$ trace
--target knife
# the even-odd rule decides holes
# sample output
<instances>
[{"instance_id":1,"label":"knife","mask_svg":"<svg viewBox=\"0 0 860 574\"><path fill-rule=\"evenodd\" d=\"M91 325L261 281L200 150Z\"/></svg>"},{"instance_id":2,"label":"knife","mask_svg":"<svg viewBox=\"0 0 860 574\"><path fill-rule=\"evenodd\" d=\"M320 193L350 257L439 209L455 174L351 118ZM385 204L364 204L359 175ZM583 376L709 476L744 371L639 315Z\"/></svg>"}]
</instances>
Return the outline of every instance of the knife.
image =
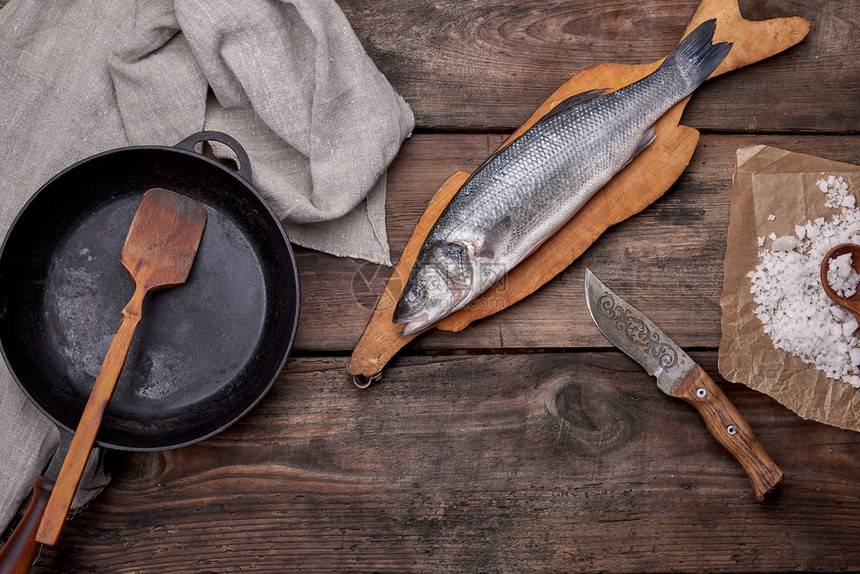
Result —
<instances>
[{"instance_id":1,"label":"knife","mask_svg":"<svg viewBox=\"0 0 860 574\"><path fill-rule=\"evenodd\" d=\"M656 377L658 388L666 394L684 400L695 408L703 418L710 432L741 464L749 476L756 498L761 501L783 482L784 474L764 450L745 420L712 379L689 356L649 319L610 290L586 267L585 274L586 299L590 315L600 331L608 340L638 363L652 376Z\"/></svg>"}]
</instances>

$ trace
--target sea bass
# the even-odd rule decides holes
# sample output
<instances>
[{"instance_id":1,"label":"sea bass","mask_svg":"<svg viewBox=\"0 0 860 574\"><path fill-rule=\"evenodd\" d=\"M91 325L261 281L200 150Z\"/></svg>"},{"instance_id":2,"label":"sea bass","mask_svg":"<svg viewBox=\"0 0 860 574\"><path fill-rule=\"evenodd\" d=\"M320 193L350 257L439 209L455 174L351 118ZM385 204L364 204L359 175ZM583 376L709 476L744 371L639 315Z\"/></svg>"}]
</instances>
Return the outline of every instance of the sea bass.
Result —
<instances>
[{"instance_id":1,"label":"sea bass","mask_svg":"<svg viewBox=\"0 0 860 574\"><path fill-rule=\"evenodd\" d=\"M709 76L730 51L731 43L712 43L717 20L706 21L684 38L654 73L618 91L590 90L562 101L524 133L491 156L473 172L445 208L425 239L394 312L394 323L405 323L402 334L416 333L469 303L537 248L570 219L601 187L655 139L652 125L674 105L691 93Z\"/></svg>"}]
</instances>

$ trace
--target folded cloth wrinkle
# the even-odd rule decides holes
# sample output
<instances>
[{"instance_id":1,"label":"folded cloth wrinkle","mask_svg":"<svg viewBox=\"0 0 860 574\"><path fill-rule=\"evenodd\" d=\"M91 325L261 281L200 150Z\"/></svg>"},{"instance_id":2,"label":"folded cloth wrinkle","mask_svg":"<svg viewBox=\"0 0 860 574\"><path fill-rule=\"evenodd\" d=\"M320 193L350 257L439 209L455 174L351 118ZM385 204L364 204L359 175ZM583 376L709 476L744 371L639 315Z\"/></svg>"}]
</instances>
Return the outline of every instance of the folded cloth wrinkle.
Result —
<instances>
[{"instance_id":1,"label":"folded cloth wrinkle","mask_svg":"<svg viewBox=\"0 0 860 574\"><path fill-rule=\"evenodd\" d=\"M330 252L349 255L348 246L353 246L353 255L388 264L387 246L374 257L369 250L385 237L384 211L369 208L366 198L375 203L384 198L384 172L414 124L410 109L385 80L366 54L337 5L325 2L291 1L259 3L209 2L203 11L192 1L176 0L177 18L217 102L217 107L210 105L206 121L207 128L228 131L244 143L258 138L277 139L291 147L283 170L311 173L298 194L305 201L271 199L271 203L287 225L291 239L305 246L320 241L307 232L307 223L341 219L357 209L362 217L352 217L344 228L363 228L367 233L360 247L353 232L326 236L342 248ZM255 168L255 181L268 199L285 177L257 180ZM247 117L240 109L249 107L267 129L246 129L252 124L245 120L239 125L234 118ZM281 74L261 75L256 67L267 62ZM221 11L229 16L208 27L201 24ZM253 154L249 151L253 165L258 165Z\"/></svg>"},{"instance_id":2,"label":"folded cloth wrinkle","mask_svg":"<svg viewBox=\"0 0 860 574\"><path fill-rule=\"evenodd\" d=\"M222 130L237 139L249 154L255 187L270 204L294 243L329 253L390 265L385 219L386 169L415 123L410 109L371 61L335 0L70 0L44 3L38 0L12 0L0 10L0 116L0 146L0 233L4 234L28 198L53 175L77 161L99 152L130 145L172 145L202 129ZM26 400L3 365L0 369L0 455L0 528L6 525L57 445L56 429ZM106 481L96 461L88 482L96 491Z\"/></svg>"}]
</instances>

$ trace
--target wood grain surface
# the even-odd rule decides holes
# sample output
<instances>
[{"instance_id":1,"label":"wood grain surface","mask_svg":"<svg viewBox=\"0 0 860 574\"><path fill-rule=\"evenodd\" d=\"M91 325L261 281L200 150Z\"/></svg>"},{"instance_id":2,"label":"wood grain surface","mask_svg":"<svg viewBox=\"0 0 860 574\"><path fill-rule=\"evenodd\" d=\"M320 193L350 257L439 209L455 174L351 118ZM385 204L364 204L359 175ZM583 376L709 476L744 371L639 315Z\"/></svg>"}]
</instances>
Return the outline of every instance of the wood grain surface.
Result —
<instances>
[{"instance_id":1,"label":"wood grain surface","mask_svg":"<svg viewBox=\"0 0 860 574\"><path fill-rule=\"evenodd\" d=\"M660 392L635 363L619 354L586 352L397 358L386 380L361 392L345 379L346 358L295 358L262 404L233 428L203 443L174 451L126 456L110 488L64 528L65 544L43 551L41 571L166 573L171 572L388 572L709 571L844 570L857 565L860 503L855 482L860 472L857 434L807 422L757 392L716 379L787 475L786 485L762 504L753 498L749 481L735 459L712 438L693 408ZM692 354L708 372L716 372L714 352Z\"/></svg>"},{"instance_id":2,"label":"wood grain surface","mask_svg":"<svg viewBox=\"0 0 860 574\"><path fill-rule=\"evenodd\" d=\"M431 332L412 342L393 360L381 381L362 391L352 386L346 366L391 269L297 248L302 288L301 317L294 355L269 395L234 427L197 445L164 453L108 454L112 483L91 505L66 524L59 545L43 549L34 572L195 573L250 572L695 572L860 571L860 434L804 420L763 394L722 380L716 370L722 276L735 150L742 145L765 144L857 164L860 159L860 3L847 1L741 0L742 13L750 20L799 15L811 22L811 33L800 45L759 64L721 76L700 88L681 121L703 133L690 165L672 189L640 214L608 230L580 259L529 298L458 333ZM697 0L486 0L482 2L398 0L338 0L371 58L411 106L419 123L388 172L387 225L395 262L432 194L450 173L473 170L562 83L582 68L601 62L644 63L663 56L672 48L698 6ZM641 368L608 344L587 316L582 283L583 265L663 327L710 374L750 425L766 451L785 473L785 483L762 503L755 500L746 472L710 434L693 407L662 394Z\"/></svg>"},{"instance_id":3,"label":"wood grain surface","mask_svg":"<svg viewBox=\"0 0 860 574\"><path fill-rule=\"evenodd\" d=\"M645 63L662 57L673 48L699 4L698 0L649 0L641 2L606 0L551 0L462 2L458 0L415 1L390 0L368 3L361 0L341 0L340 4L369 54L413 108L420 129L464 130L515 130L554 89L579 70L600 62ZM860 46L857 36L857 4L849 1L739 0L742 15L753 20L799 15L812 23L810 35L796 50L715 80L697 95L687 114L687 124L702 130L741 132L800 132L823 133L859 130L856 87ZM736 113L740 98L745 113Z\"/></svg>"}]
</instances>

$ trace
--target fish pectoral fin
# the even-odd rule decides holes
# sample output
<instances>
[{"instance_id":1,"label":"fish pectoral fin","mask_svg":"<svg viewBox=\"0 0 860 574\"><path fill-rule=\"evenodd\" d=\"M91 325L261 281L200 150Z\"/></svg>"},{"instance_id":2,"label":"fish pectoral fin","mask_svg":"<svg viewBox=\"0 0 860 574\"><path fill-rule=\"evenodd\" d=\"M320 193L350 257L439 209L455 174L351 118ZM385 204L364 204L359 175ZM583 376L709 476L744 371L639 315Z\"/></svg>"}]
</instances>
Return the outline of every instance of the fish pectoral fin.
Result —
<instances>
[{"instance_id":1,"label":"fish pectoral fin","mask_svg":"<svg viewBox=\"0 0 860 574\"><path fill-rule=\"evenodd\" d=\"M494 225L487 234L480 246L475 249L475 256L486 259L493 259L498 254L504 251L510 239L511 233L511 220L510 216L505 216Z\"/></svg>"},{"instance_id":2,"label":"fish pectoral fin","mask_svg":"<svg viewBox=\"0 0 860 574\"><path fill-rule=\"evenodd\" d=\"M636 157L654 141L656 137L656 133L655 129L651 126L645 133L642 139L638 142L631 155L623 167L625 167Z\"/></svg>"}]
</instances>

